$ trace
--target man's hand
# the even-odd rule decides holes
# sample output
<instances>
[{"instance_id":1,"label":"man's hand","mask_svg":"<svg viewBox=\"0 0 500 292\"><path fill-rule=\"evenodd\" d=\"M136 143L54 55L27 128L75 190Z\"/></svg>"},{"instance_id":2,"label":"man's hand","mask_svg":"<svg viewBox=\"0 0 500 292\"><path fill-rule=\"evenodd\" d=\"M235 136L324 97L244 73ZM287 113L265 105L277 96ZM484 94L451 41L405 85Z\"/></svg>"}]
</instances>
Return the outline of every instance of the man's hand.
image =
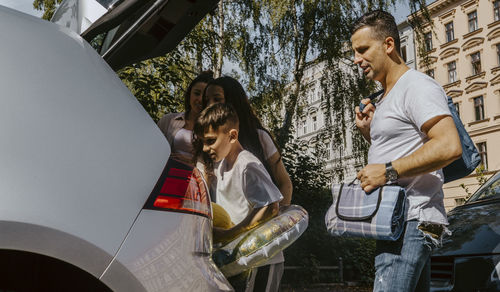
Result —
<instances>
[{"instance_id":1,"label":"man's hand","mask_svg":"<svg viewBox=\"0 0 500 292\"><path fill-rule=\"evenodd\" d=\"M361 181L361 186L365 192L370 192L383 185L386 183L385 170L385 164L367 164L362 170L358 172L357 177Z\"/></svg>"},{"instance_id":2,"label":"man's hand","mask_svg":"<svg viewBox=\"0 0 500 292\"><path fill-rule=\"evenodd\" d=\"M356 125L361 132L364 138L369 142L371 141L370 134L370 126L373 116L375 110L375 106L372 104L370 99L367 98L360 101L364 104L366 105L362 111L361 112L359 106L355 106L355 112L356 114L355 119Z\"/></svg>"}]
</instances>

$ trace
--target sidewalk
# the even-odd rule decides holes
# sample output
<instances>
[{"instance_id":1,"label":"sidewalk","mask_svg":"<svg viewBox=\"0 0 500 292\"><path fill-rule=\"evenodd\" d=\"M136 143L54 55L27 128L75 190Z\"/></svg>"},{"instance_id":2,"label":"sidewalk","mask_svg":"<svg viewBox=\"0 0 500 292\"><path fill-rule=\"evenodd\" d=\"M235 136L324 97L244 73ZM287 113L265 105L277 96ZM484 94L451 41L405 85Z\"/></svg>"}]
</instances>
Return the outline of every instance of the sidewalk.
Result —
<instances>
[{"instance_id":1,"label":"sidewalk","mask_svg":"<svg viewBox=\"0 0 500 292\"><path fill-rule=\"evenodd\" d=\"M373 287L367 287L353 286L346 284L315 284L308 287L303 287L297 288L285 286L280 287L280 292L371 292Z\"/></svg>"}]
</instances>

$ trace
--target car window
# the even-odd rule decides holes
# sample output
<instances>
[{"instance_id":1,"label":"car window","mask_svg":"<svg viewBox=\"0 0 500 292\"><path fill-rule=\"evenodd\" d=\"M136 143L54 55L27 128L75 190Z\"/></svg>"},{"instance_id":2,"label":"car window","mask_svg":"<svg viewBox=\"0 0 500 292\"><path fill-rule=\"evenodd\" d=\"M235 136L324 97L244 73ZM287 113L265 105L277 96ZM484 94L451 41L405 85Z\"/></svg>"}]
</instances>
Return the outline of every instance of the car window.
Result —
<instances>
[{"instance_id":1,"label":"car window","mask_svg":"<svg viewBox=\"0 0 500 292\"><path fill-rule=\"evenodd\" d=\"M117 2L120 0L95 0L99 3L104 7L107 9L108 9Z\"/></svg>"},{"instance_id":2,"label":"car window","mask_svg":"<svg viewBox=\"0 0 500 292\"><path fill-rule=\"evenodd\" d=\"M496 197L500 197L500 172L496 174L491 178L481 187L472 196L469 200L468 202L473 202L486 199L490 199Z\"/></svg>"},{"instance_id":3,"label":"car window","mask_svg":"<svg viewBox=\"0 0 500 292\"><path fill-rule=\"evenodd\" d=\"M109 47L112 43L112 41L119 27L120 26L118 26L108 31L100 34L93 38L90 42L91 46L99 53L102 55Z\"/></svg>"}]
</instances>

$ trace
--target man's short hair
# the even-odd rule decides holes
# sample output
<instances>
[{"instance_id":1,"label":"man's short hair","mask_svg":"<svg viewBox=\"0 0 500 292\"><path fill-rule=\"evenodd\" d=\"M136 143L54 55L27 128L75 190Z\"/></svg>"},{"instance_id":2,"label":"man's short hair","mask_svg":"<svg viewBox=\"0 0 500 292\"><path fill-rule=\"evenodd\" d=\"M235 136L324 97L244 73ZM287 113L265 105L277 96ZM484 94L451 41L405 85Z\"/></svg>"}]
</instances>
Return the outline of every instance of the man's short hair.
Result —
<instances>
[{"instance_id":1,"label":"man's short hair","mask_svg":"<svg viewBox=\"0 0 500 292\"><path fill-rule=\"evenodd\" d=\"M400 54L400 41L398 29L396 24L395 19L390 13L380 10L374 10L366 13L360 17L354 22L351 32L353 34L360 29L366 26L373 28L372 31L377 39L383 40L387 37L392 37L394 40L396 50L399 56Z\"/></svg>"},{"instance_id":2,"label":"man's short hair","mask_svg":"<svg viewBox=\"0 0 500 292\"><path fill-rule=\"evenodd\" d=\"M215 131L222 127L226 132L232 129L239 130L239 121L238 116L236 112L232 106L227 104L221 103L217 103L208 107L202 111L194 127L194 132L196 136L202 137L211 127Z\"/></svg>"}]
</instances>

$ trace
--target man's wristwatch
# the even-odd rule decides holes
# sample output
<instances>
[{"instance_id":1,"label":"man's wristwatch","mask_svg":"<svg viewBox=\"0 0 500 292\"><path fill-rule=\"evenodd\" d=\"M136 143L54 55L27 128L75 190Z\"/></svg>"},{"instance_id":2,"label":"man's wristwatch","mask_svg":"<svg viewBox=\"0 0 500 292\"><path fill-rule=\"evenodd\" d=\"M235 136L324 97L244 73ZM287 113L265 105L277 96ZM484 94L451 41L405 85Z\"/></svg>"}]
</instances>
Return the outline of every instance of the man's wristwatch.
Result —
<instances>
[{"instance_id":1,"label":"man's wristwatch","mask_svg":"<svg viewBox=\"0 0 500 292\"><path fill-rule=\"evenodd\" d=\"M385 166L386 167L385 176L386 180L387 180L386 184L392 184L396 182L398 180L399 176L399 175L392 165L392 162L388 162Z\"/></svg>"}]
</instances>

